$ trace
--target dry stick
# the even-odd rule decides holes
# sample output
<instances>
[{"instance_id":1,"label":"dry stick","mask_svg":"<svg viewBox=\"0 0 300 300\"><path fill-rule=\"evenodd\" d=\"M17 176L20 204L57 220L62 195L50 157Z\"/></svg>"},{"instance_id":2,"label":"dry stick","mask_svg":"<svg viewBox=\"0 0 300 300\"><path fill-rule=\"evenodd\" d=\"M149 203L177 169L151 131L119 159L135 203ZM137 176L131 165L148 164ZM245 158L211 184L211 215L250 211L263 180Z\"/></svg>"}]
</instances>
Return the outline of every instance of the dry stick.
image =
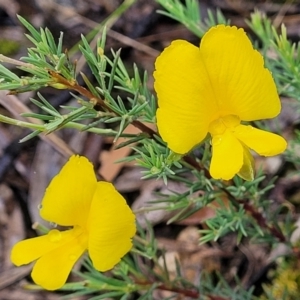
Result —
<instances>
[{"instance_id":1,"label":"dry stick","mask_svg":"<svg viewBox=\"0 0 300 300\"><path fill-rule=\"evenodd\" d=\"M286 242L286 238L281 231L277 228L273 226L267 224L265 217L254 207L248 202L244 200L236 199L228 190L222 189L234 203L238 204L242 204L244 208L257 222L261 227L267 230L273 234L278 240L282 242ZM106 109L116 114L112 109L107 106L103 99L95 96L89 91L85 88L81 86L76 83L72 83L57 73L49 70L49 74L55 79L55 81L64 85L69 89L76 91L88 99L94 104L97 104ZM184 161L199 171L204 171L206 178L210 179L211 176L207 169L203 168L193 157L185 155L183 158ZM134 120L131 125L133 125L143 132L147 134L152 138L158 133L148 127L140 121Z\"/></svg>"}]
</instances>

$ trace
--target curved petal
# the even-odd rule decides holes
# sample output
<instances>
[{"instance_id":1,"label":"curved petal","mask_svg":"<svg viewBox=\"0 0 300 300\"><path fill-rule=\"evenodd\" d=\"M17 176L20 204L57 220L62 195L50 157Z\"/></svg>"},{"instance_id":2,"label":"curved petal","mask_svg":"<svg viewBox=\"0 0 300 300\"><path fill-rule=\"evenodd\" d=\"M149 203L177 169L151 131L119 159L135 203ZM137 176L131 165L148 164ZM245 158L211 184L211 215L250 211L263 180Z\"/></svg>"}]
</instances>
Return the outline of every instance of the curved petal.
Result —
<instances>
[{"instance_id":1,"label":"curved petal","mask_svg":"<svg viewBox=\"0 0 300 300\"><path fill-rule=\"evenodd\" d=\"M241 120L249 121L268 118L272 118L279 114L281 106L274 81L269 70L264 67L264 63L262 55L254 49L249 39L243 29L239 29L229 26L219 25L210 29L204 36L201 42L200 51L209 75L212 87L216 95L219 110L225 114L229 114L238 115Z\"/></svg>"},{"instance_id":2,"label":"curved petal","mask_svg":"<svg viewBox=\"0 0 300 300\"><path fill-rule=\"evenodd\" d=\"M173 151L180 154L185 154L202 141L207 134L209 124L212 118L216 113L216 106L214 100L214 92L211 88L210 82L198 48L185 41L177 40L164 50L157 59L155 65L156 70L154 73L155 82L154 86L158 97L157 124L159 132L164 141L168 143L168 147Z\"/></svg>"},{"instance_id":3,"label":"curved petal","mask_svg":"<svg viewBox=\"0 0 300 300\"><path fill-rule=\"evenodd\" d=\"M54 229L47 234L43 236L33 238L21 241L14 245L11 252L11 260L14 264L18 266L26 264L36 260L47 253L68 243L75 238L78 233L73 229L61 232L61 231Z\"/></svg>"},{"instance_id":4,"label":"curved petal","mask_svg":"<svg viewBox=\"0 0 300 300\"><path fill-rule=\"evenodd\" d=\"M49 221L65 226L71 226L78 225L85 226L88 216L92 199L97 181L94 172L93 166L85 157L74 155L69 160L63 167L59 173L59 174L54 177L46 190L41 206L40 213L41 217Z\"/></svg>"},{"instance_id":5,"label":"curved petal","mask_svg":"<svg viewBox=\"0 0 300 300\"><path fill-rule=\"evenodd\" d=\"M213 178L218 179L223 179L228 180L234 177L234 175L238 173L242 167L243 163L243 146L233 134L227 129L223 135L216 136L212 138L212 158L210 168L210 173Z\"/></svg>"},{"instance_id":6,"label":"curved petal","mask_svg":"<svg viewBox=\"0 0 300 300\"><path fill-rule=\"evenodd\" d=\"M237 174L239 176L245 180L250 181L252 181L254 178L254 159L249 150L244 144L243 146L243 165L242 167Z\"/></svg>"},{"instance_id":7,"label":"curved petal","mask_svg":"<svg viewBox=\"0 0 300 300\"><path fill-rule=\"evenodd\" d=\"M266 156L270 156L277 155L283 152L287 148L287 143L284 138L276 134L261 130L253 127L249 125L248 126L244 125L240 125L235 128L234 135L248 147L256 152L261 155Z\"/></svg>"},{"instance_id":8,"label":"curved petal","mask_svg":"<svg viewBox=\"0 0 300 300\"><path fill-rule=\"evenodd\" d=\"M120 260L132 247L131 239L134 235L136 231L135 221L135 217L133 213L122 196L117 192L112 184L107 182L98 182L97 188L92 202L89 220L89 241L88 250L92 261L95 268L100 271L106 271L114 267Z\"/></svg>"},{"instance_id":9,"label":"curved petal","mask_svg":"<svg viewBox=\"0 0 300 300\"><path fill-rule=\"evenodd\" d=\"M49 252L38 259L33 268L31 275L35 283L41 286L45 289L50 290L55 290L61 288L65 284L70 273L74 265L87 248L87 244L81 242L78 237L69 241L63 245Z\"/></svg>"}]
</instances>

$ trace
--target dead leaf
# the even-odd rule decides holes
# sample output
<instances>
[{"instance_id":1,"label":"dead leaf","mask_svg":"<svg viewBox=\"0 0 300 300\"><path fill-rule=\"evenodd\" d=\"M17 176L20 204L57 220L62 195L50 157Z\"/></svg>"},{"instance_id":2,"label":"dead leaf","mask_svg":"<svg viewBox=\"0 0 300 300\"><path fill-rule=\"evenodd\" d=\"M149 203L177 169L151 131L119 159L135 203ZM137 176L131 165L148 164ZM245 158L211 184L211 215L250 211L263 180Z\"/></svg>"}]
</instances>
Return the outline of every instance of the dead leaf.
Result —
<instances>
[{"instance_id":1,"label":"dead leaf","mask_svg":"<svg viewBox=\"0 0 300 300\"><path fill-rule=\"evenodd\" d=\"M116 163L116 161L120 160L128 156L132 150L131 148L134 144L129 145L131 146L126 146L119 149L114 149L119 145L128 139L121 137L112 146L109 151L101 151L100 158L101 166L99 170L99 174L106 180L110 182L114 180L121 170L125 164L125 162L121 163ZM138 134L142 132L134 126L130 124L124 131L124 133L129 134ZM148 127L153 128L153 125L147 124Z\"/></svg>"}]
</instances>

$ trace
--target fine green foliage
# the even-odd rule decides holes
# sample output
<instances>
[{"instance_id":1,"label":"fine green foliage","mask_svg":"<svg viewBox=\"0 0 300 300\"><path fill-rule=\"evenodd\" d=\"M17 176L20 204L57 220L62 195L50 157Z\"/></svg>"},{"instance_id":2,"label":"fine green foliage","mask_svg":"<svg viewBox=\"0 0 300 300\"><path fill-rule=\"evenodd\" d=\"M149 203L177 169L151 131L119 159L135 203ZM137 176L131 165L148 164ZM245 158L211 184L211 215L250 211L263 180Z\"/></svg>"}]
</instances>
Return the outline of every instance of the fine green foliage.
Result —
<instances>
[{"instance_id":1,"label":"fine green foliage","mask_svg":"<svg viewBox=\"0 0 300 300\"><path fill-rule=\"evenodd\" d=\"M141 179L162 178L166 186L171 181L185 186L182 192L161 193L150 199L145 211L164 209L172 213L168 224L183 220L203 208L213 208L215 213L200 230L201 236L199 244L215 243L230 233L235 234L235 242L237 246L245 239L250 240L254 243L262 243L272 248L283 242L291 250L295 246L289 241L294 228L294 222L291 211L281 215L284 205L280 205L274 209L270 193L274 188L277 178L268 178L261 170L252 181L245 181L236 176L230 183L212 179L208 172L208 163L211 155L209 142L205 140L196 150L186 155L179 155L169 150L155 129L157 102L152 90L148 86L148 74L135 65L127 67L120 57L121 50L106 50L106 30L102 30L102 36L97 41L96 49L92 48L86 36L82 36L79 48L92 74L91 78L81 72L77 73L76 64L64 49L62 32L57 42L48 29L36 29L27 21L19 16L19 20L28 32L26 36L34 44L19 61L0 55L0 89L16 94L28 91L37 91L35 98L30 99L36 110L22 115L36 119L39 123L17 120L0 114L0 122L28 128L33 131L20 142L24 142L40 134L46 134L66 128L72 128L114 138L125 137L126 141L118 145L118 149L131 144L133 152L122 161L133 161L143 169ZM132 294L137 295L138 299L153 299L153 294L157 289L174 292L169 299L175 299L177 294L194 299L236 300L259 299L253 296L254 288L244 288L237 277L234 288L219 274L203 274L198 282L188 282L181 273L180 262L176 261L177 267L175 279L170 277L163 250L159 249L152 226L148 223L146 228L139 227L138 233L134 239L134 248L111 273L101 273L95 270L88 257L84 258L82 271L73 271L83 280L75 283L67 283L62 290L68 292L64 299L71 299L76 296L89 295L90 299L132 299ZM261 43L261 51L264 56L267 67L271 70L280 94L297 100L297 109L300 109L299 45L289 41L283 24L278 32L268 18L259 12L255 12L247 22ZM180 22L198 37L202 37L207 29L217 24L230 24L220 10L214 13L208 10L208 18L202 21L198 1L157 0L164 10L158 12ZM77 104L56 109L42 94L41 89L46 86L55 89L69 90ZM299 157L300 137L299 131L295 131L285 158L293 164L295 172L299 174L300 161ZM139 134L129 134L123 132L131 124L140 130ZM266 287L266 295L272 300L275 296L270 287ZM8 63L22 71L22 75L6 67ZM296 277L299 282L299 275L296 271ZM84 85L79 83L82 78Z\"/></svg>"},{"instance_id":2,"label":"fine green foliage","mask_svg":"<svg viewBox=\"0 0 300 300\"><path fill-rule=\"evenodd\" d=\"M254 12L251 16L251 20L247 21L251 28L259 38L262 43L262 48L265 54L266 64L271 70L277 85L278 90L281 95L287 96L300 101L299 95L300 81L299 68L300 58L299 43L294 43L288 40L286 28L284 24L282 24L279 31L272 25L270 20L260 12ZM268 56L267 50L269 54Z\"/></svg>"},{"instance_id":3,"label":"fine green foliage","mask_svg":"<svg viewBox=\"0 0 300 300\"><path fill-rule=\"evenodd\" d=\"M201 19L201 8L197 1L190 0L186 0L184 5L178 0L156 0L166 11L160 10L158 12L173 19L181 23L198 37L202 37L207 30L211 27L218 24L229 24L230 22L225 18L220 10L216 10L216 13L209 9L208 8L207 13L208 17L204 20Z\"/></svg>"}]
</instances>

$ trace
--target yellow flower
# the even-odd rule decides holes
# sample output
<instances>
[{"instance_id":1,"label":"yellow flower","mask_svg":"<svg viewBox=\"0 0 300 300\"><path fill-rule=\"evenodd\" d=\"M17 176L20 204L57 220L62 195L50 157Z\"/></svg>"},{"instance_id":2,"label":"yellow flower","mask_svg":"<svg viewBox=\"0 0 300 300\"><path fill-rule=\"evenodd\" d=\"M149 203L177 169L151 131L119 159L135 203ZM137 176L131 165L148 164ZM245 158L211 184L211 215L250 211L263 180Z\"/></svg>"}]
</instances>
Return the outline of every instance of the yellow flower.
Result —
<instances>
[{"instance_id":1,"label":"yellow flower","mask_svg":"<svg viewBox=\"0 0 300 300\"><path fill-rule=\"evenodd\" d=\"M48 221L64 226L70 226L74 228L64 231L53 229L46 235L21 241L12 248L11 261L18 266L37 260L31 274L35 283L49 290L56 290L64 285L73 266L87 249L96 270L105 271L113 268L132 247L131 239L136 232L135 217L125 200L115 189L111 183L101 181L97 182L92 165L85 157L72 156L62 169L58 175L54 177L47 189L41 205L40 213L41 217Z\"/></svg>"},{"instance_id":2,"label":"yellow flower","mask_svg":"<svg viewBox=\"0 0 300 300\"><path fill-rule=\"evenodd\" d=\"M157 124L161 136L171 150L179 154L185 154L201 142L209 132L211 137L212 151L212 158L210 166L210 171L212 178L229 180L236 174L248 180L253 179L253 158L250 153L249 148L264 156L274 156L286 150L286 141L278 135L257 129L250 126L242 125L241 121L251 121L272 118L278 115L281 109L281 105L271 73L265 68L263 59L259 52L254 50L250 41L243 30L228 26L219 25L210 29L203 37L199 48L183 40L177 40L164 50L156 60L154 76L155 80L155 88L158 97Z\"/></svg>"}]
</instances>

